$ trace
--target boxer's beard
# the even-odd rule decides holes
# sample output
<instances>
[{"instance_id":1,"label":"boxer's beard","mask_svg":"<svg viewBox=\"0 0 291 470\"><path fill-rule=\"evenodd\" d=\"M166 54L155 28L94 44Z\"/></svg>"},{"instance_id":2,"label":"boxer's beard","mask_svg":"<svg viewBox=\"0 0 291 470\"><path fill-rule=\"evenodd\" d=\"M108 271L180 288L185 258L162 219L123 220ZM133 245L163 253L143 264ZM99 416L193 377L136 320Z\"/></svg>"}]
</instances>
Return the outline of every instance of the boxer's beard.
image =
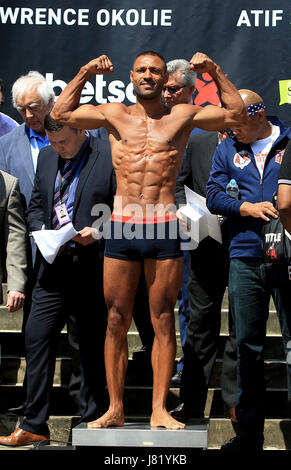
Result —
<instances>
[{"instance_id":1,"label":"boxer's beard","mask_svg":"<svg viewBox=\"0 0 291 470\"><path fill-rule=\"evenodd\" d=\"M134 89L137 97L144 100L150 100L155 98L161 95L162 89L162 85L152 90L148 90L143 92L138 85L133 84Z\"/></svg>"}]
</instances>

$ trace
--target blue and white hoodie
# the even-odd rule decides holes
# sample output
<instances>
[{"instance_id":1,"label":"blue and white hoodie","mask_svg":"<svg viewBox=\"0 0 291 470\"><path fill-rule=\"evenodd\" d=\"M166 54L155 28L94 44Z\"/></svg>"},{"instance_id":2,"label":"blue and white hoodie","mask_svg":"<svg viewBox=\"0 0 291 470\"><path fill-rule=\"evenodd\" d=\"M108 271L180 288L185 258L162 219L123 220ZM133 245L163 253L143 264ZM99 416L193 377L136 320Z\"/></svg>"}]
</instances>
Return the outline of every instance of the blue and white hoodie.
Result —
<instances>
[{"instance_id":1,"label":"blue and white hoodie","mask_svg":"<svg viewBox=\"0 0 291 470\"><path fill-rule=\"evenodd\" d=\"M273 124L280 127L280 135L273 144L267 156L262 177L257 167L254 155L250 145L241 143L235 138L230 138L219 145L214 155L211 173L207 185L207 208L214 214L218 214L229 217L230 235L230 258L245 257L251 257L262 258L261 228L264 222L262 218L242 217L240 213L240 206L244 202L256 203L266 201L272 201L273 193L277 190L279 169L289 137L290 129L283 124L277 117L271 116L266 119ZM231 179L235 179L238 185L240 197L238 201L226 193L226 187Z\"/></svg>"}]
</instances>

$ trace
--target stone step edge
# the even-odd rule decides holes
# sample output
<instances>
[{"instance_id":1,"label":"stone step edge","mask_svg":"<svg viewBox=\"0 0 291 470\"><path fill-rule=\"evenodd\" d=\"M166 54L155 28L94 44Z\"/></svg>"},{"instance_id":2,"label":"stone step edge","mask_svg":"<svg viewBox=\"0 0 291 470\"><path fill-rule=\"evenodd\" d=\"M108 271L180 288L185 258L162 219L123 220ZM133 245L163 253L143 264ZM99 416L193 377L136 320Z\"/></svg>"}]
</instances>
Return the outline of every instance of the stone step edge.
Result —
<instances>
[{"instance_id":1,"label":"stone step edge","mask_svg":"<svg viewBox=\"0 0 291 470\"><path fill-rule=\"evenodd\" d=\"M130 390L152 390L153 386L151 385L125 385L125 389ZM5 389L6 388L22 388L23 384L20 382L13 384L6 384L0 383L0 391L2 388L4 393ZM267 392L287 392L289 388L285 387L266 387L265 390ZM170 386L169 389L173 394L175 391L178 395L181 388L173 386ZM60 388L67 389L69 385L59 384L53 384L53 388ZM208 392L212 392L221 390L221 387L209 387ZM0 413L0 417L1 419L1 415Z\"/></svg>"},{"instance_id":2,"label":"stone step edge","mask_svg":"<svg viewBox=\"0 0 291 470\"><path fill-rule=\"evenodd\" d=\"M0 335L1 333L4 334L22 334L22 331L20 330L1 330L0 328ZM272 337L276 338L278 337L282 337L281 333L268 333L267 331L266 336L268 337ZM139 333L136 331L128 331L127 335L134 336L139 336ZM220 332L220 336L223 337L227 337L229 336L228 333L222 332ZM66 335L67 333L67 331L66 330L62 330L60 334L62 335ZM180 332L178 331L176 331L176 337L180 338Z\"/></svg>"},{"instance_id":3,"label":"stone step edge","mask_svg":"<svg viewBox=\"0 0 291 470\"><path fill-rule=\"evenodd\" d=\"M129 415L125 415L125 421L129 421L131 420L139 422L144 420L148 420L150 417L150 415L135 415L133 416ZM67 419L75 420L79 418L78 416L68 415L50 415L49 421ZM290 423L290 432L291 430L291 419L281 418L265 418L265 423L274 422L272 423L278 424L282 422ZM216 421L223 423L230 423L230 419L223 417L209 417L211 418L206 417L205 419L213 422ZM8 420L16 422L20 419L14 416L10 416L2 413L0 413L0 420Z\"/></svg>"},{"instance_id":4,"label":"stone step edge","mask_svg":"<svg viewBox=\"0 0 291 470\"><path fill-rule=\"evenodd\" d=\"M21 361L25 361L25 357L24 356L12 355L1 355L1 360L5 359L9 360L10 359ZM280 359L265 359L263 364L287 364L286 360ZM71 360L71 357L67 356L58 356L57 355L56 360ZM220 363L219 364L223 362L223 358L216 358L216 363ZM129 361L133 361L132 357L128 357ZM179 358L174 359L178 361ZM1 361L0 364L1 366Z\"/></svg>"}]
</instances>

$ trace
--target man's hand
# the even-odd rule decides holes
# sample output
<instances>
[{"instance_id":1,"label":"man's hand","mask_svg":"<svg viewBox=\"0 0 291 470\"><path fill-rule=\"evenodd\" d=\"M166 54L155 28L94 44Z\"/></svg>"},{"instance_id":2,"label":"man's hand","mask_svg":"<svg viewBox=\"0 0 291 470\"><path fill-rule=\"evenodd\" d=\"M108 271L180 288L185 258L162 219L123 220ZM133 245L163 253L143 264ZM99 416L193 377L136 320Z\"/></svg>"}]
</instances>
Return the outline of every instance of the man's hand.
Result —
<instances>
[{"instance_id":1,"label":"man's hand","mask_svg":"<svg viewBox=\"0 0 291 470\"><path fill-rule=\"evenodd\" d=\"M24 303L25 297L26 296L22 293L17 291L11 290L10 292L9 290L7 297L7 301L6 305L8 308L8 312L14 312L22 308Z\"/></svg>"},{"instance_id":2,"label":"man's hand","mask_svg":"<svg viewBox=\"0 0 291 470\"><path fill-rule=\"evenodd\" d=\"M192 58L189 62L190 62L190 69L196 72L202 73L206 72L211 74L211 72L215 71L217 67L217 64L205 54L200 52L197 52Z\"/></svg>"},{"instance_id":3,"label":"man's hand","mask_svg":"<svg viewBox=\"0 0 291 470\"><path fill-rule=\"evenodd\" d=\"M243 217L248 216L250 216L256 218L261 218L269 222L270 218L266 216L268 215L274 218L278 218L278 212L275 208L272 203L268 201L264 201L264 202L257 203L253 203L245 202L240 206L240 213Z\"/></svg>"},{"instance_id":4,"label":"man's hand","mask_svg":"<svg viewBox=\"0 0 291 470\"><path fill-rule=\"evenodd\" d=\"M74 237L73 240L74 241L84 246L86 246L93 243L98 239L97 235L97 231L95 228L89 227L84 227L80 232L79 230L79 234Z\"/></svg>"},{"instance_id":5,"label":"man's hand","mask_svg":"<svg viewBox=\"0 0 291 470\"><path fill-rule=\"evenodd\" d=\"M107 74L111 73L115 70L114 69L113 65L107 55L101 55L101 56L97 58L90 61L85 67L87 71L88 72L92 75Z\"/></svg>"},{"instance_id":6,"label":"man's hand","mask_svg":"<svg viewBox=\"0 0 291 470\"><path fill-rule=\"evenodd\" d=\"M186 207L185 206L186 205L182 206L176 211L176 216L179 221L179 225L180 229L184 232L189 232L191 228L187 221L184 219L180 211L180 210L182 207Z\"/></svg>"},{"instance_id":7,"label":"man's hand","mask_svg":"<svg viewBox=\"0 0 291 470\"><path fill-rule=\"evenodd\" d=\"M176 216L179 220L183 220L182 215L180 211L180 210L182 207L186 207L185 206L186 205L182 206L176 211Z\"/></svg>"}]
</instances>

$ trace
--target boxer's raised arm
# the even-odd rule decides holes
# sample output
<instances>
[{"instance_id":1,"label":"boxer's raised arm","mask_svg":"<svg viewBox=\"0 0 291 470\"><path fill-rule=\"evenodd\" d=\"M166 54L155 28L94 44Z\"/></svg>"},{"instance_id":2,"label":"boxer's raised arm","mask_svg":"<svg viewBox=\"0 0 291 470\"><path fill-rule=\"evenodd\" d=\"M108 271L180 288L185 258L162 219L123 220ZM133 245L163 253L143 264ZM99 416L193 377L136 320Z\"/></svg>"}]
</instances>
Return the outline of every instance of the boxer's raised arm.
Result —
<instances>
[{"instance_id":1,"label":"boxer's raised arm","mask_svg":"<svg viewBox=\"0 0 291 470\"><path fill-rule=\"evenodd\" d=\"M206 107L194 115L194 119L198 128L199 127L198 122L203 121L201 128L208 130L221 130L230 127L234 124L241 123L247 115L247 113L242 99L238 91L232 82L227 77L217 64L205 54L199 52L194 55L190 61L190 68L195 71L201 73L208 73L213 79L218 89L222 108L214 107ZM200 116L204 109L208 111ZM209 119L209 127L207 127L207 119Z\"/></svg>"},{"instance_id":2,"label":"boxer's raised arm","mask_svg":"<svg viewBox=\"0 0 291 470\"><path fill-rule=\"evenodd\" d=\"M92 105L86 105L78 107L82 90L85 84L92 75L107 74L113 72L113 66L110 60L106 55L102 55L81 68L79 72L63 91L56 102L51 112L52 118L63 125L68 125L72 127L90 129L104 126L105 118L103 112L107 105L101 105L96 107Z\"/></svg>"},{"instance_id":3,"label":"boxer's raised arm","mask_svg":"<svg viewBox=\"0 0 291 470\"><path fill-rule=\"evenodd\" d=\"M237 118L235 114L229 112L224 108L217 106L211 105L203 107L199 107L196 113L193 118L193 127L197 127L204 130L209 131L221 131L230 128L240 122L239 118Z\"/></svg>"}]
</instances>

